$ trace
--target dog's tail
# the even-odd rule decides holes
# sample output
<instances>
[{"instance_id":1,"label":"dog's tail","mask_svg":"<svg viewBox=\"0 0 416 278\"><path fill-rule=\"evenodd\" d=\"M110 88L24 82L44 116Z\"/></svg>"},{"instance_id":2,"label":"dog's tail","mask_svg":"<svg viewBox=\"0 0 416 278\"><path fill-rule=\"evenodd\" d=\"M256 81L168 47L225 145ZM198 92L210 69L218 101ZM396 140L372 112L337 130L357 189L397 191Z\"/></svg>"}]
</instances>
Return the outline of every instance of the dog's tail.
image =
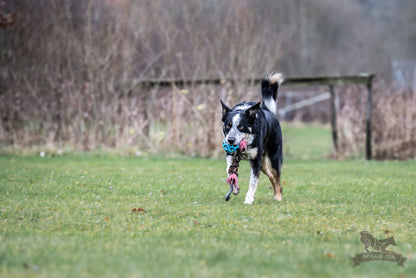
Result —
<instances>
[{"instance_id":1,"label":"dog's tail","mask_svg":"<svg viewBox=\"0 0 416 278\"><path fill-rule=\"evenodd\" d=\"M283 83L284 79L284 78L283 74L273 72L267 76L263 79L261 83L262 99L262 108L268 110L276 115L277 98L279 86Z\"/></svg>"}]
</instances>

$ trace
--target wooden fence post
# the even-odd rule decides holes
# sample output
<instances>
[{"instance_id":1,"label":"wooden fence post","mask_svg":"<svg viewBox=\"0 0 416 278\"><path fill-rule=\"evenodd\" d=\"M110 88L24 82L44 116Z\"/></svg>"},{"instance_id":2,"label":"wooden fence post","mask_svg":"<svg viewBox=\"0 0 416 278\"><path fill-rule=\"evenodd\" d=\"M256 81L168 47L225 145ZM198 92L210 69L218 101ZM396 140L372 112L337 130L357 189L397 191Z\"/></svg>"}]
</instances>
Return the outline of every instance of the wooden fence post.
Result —
<instances>
[{"instance_id":1,"label":"wooden fence post","mask_svg":"<svg viewBox=\"0 0 416 278\"><path fill-rule=\"evenodd\" d=\"M338 138L337 133L336 114L335 96L334 85L332 84L329 85L330 95L330 118L332 134L333 145L335 153L336 156L338 153Z\"/></svg>"},{"instance_id":2,"label":"wooden fence post","mask_svg":"<svg viewBox=\"0 0 416 278\"><path fill-rule=\"evenodd\" d=\"M367 91L367 103L366 124L366 159L371 161L372 157L372 107L373 109L372 100L372 81L374 76L370 75L368 78L367 85L366 83Z\"/></svg>"},{"instance_id":3,"label":"wooden fence post","mask_svg":"<svg viewBox=\"0 0 416 278\"><path fill-rule=\"evenodd\" d=\"M151 91L152 87L147 84L143 84L141 87L142 100L141 101L141 107L144 119L143 132L146 138L146 139L150 139L150 124L149 107L149 101L153 101L149 99L149 92Z\"/></svg>"}]
</instances>

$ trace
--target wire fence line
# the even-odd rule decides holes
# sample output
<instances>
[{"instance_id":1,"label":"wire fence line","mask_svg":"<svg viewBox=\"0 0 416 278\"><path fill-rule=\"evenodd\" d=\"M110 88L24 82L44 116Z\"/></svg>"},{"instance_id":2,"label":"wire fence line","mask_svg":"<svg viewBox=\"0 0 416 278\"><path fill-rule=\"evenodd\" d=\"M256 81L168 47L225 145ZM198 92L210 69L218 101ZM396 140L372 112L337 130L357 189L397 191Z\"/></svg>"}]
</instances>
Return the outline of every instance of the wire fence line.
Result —
<instances>
[{"instance_id":1,"label":"wire fence line","mask_svg":"<svg viewBox=\"0 0 416 278\"><path fill-rule=\"evenodd\" d=\"M295 104L290 108L297 107L300 105L308 105L330 98L330 119L331 123L333 148L336 155L338 151L338 139L335 98L335 86L358 85L364 85L367 89L367 94L366 99L367 103L366 110L366 141L365 145L366 159L371 161L372 157L372 112L373 108L372 97L372 92L373 82L375 75L367 73L360 73L362 74L350 75L309 76L305 77L286 77L284 83L285 86L329 86L329 93L311 99L301 104ZM201 85L206 84L214 85L233 84L240 82L246 83L254 85L260 83L263 78L247 78L243 79L227 78L195 78L191 79L156 79L136 80L136 82L146 88L165 87L170 87L174 86L179 87L184 87Z\"/></svg>"},{"instance_id":2,"label":"wire fence line","mask_svg":"<svg viewBox=\"0 0 416 278\"><path fill-rule=\"evenodd\" d=\"M372 81L375 75L367 73L360 73L362 74L350 75L338 75L318 76L296 77L285 77L284 85L300 86L323 85L331 85L336 86L361 84L366 85L373 82ZM259 77L253 78L243 78L239 79L233 78L200 78L178 79L174 78L154 79L137 79L136 82L146 87L166 87L175 86L179 87L200 85L204 84L219 85L229 83L234 83L241 82L255 84L260 83L263 78Z\"/></svg>"}]
</instances>

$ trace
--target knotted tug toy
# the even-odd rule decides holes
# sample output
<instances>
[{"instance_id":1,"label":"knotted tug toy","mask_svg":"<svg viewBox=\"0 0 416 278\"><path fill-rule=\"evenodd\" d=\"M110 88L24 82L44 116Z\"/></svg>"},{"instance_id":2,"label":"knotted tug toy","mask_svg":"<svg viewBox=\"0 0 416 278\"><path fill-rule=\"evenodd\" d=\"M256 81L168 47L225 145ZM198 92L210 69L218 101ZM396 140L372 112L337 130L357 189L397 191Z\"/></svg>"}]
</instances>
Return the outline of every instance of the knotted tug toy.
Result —
<instances>
[{"instance_id":1,"label":"knotted tug toy","mask_svg":"<svg viewBox=\"0 0 416 278\"><path fill-rule=\"evenodd\" d=\"M238 188L238 172L239 164L244 154L247 149L247 145L246 141L242 140L238 145L229 145L226 140L225 138L223 142L223 147L227 154L228 155L232 155L235 151L236 153L233 158L232 162L228 170L228 176L227 181L230 185L230 191L226 194L225 199L225 201L228 201L234 189L234 186L237 186L237 190ZM237 195L238 194L238 190L237 192L233 194Z\"/></svg>"}]
</instances>

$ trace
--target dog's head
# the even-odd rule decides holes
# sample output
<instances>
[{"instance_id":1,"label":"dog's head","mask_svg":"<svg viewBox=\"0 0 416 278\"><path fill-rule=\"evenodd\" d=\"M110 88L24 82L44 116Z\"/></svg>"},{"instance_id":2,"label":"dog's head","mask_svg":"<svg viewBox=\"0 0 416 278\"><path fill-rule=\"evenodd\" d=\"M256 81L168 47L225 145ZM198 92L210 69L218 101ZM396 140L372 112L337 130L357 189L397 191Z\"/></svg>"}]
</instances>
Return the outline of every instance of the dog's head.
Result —
<instances>
[{"instance_id":1,"label":"dog's head","mask_svg":"<svg viewBox=\"0 0 416 278\"><path fill-rule=\"evenodd\" d=\"M254 134L253 133L258 111L260 107L260 103L246 102L241 103L234 107L230 109L221 99L222 109L222 113L223 131L226 141L230 145L237 145L244 139L249 146L251 144L254 138Z\"/></svg>"},{"instance_id":2,"label":"dog's head","mask_svg":"<svg viewBox=\"0 0 416 278\"><path fill-rule=\"evenodd\" d=\"M394 246L397 246L396 241L395 243L394 237L390 237L389 239L388 237L386 241L390 244Z\"/></svg>"}]
</instances>

